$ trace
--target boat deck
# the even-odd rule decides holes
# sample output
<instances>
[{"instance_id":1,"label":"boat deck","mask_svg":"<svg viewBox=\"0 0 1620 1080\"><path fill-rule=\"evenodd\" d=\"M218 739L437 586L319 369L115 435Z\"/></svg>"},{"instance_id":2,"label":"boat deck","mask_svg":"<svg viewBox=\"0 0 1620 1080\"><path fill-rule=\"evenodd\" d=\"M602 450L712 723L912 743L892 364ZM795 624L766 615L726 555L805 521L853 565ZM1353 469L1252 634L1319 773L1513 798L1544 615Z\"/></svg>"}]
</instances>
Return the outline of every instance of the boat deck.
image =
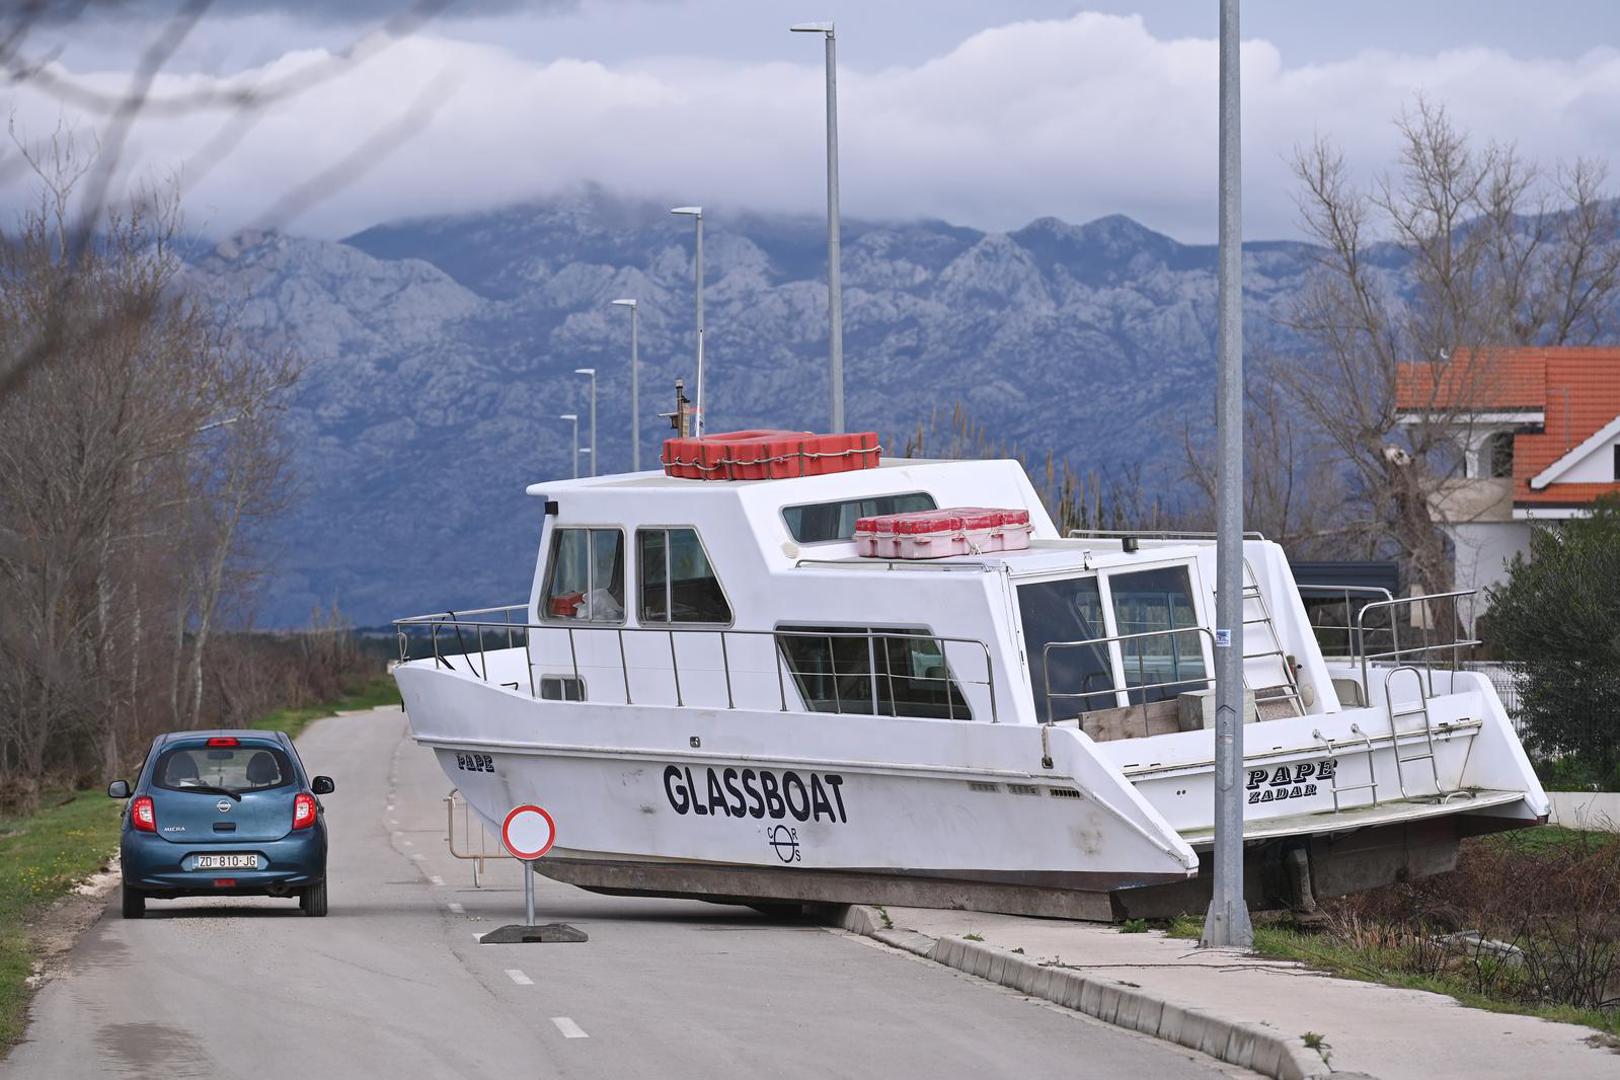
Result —
<instances>
[{"instance_id":1,"label":"boat deck","mask_svg":"<svg viewBox=\"0 0 1620 1080\"><path fill-rule=\"evenodd\" d=\"M1245 825L1244 840L1260 840L1299 834L1323 835L1379 825L1417 820L1514 803L1525 798L1525 792L1483 789L1453 793L1444 802L1437 796L1382 801L1377 804L1346 808L1337 812L1327 811L1270 818ZM1196 850L1207 850L1213 846L1214 831L1212 827L1181 831L1180 836Z\"/></svg>"}]
</instances>

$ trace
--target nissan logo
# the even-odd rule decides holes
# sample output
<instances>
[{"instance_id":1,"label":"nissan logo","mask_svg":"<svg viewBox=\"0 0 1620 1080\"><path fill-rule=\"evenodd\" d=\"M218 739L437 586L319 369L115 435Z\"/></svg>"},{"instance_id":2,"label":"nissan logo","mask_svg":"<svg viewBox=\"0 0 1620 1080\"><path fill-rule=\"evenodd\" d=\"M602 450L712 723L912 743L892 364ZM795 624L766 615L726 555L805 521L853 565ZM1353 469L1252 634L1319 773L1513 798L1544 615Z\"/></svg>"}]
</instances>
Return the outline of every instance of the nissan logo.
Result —
<instances>
[{"instance_id":1,"label":"nissan logo","mask_svg":"<svg viewBox=\"0 0 1620 1080\"><path fill-rule=\"evenodd\" d=\"M221 813L225 813L229 811L231 807L231 802L225 799L221 799L216 804L217 810Z\"/></svg>"}]
</instances>

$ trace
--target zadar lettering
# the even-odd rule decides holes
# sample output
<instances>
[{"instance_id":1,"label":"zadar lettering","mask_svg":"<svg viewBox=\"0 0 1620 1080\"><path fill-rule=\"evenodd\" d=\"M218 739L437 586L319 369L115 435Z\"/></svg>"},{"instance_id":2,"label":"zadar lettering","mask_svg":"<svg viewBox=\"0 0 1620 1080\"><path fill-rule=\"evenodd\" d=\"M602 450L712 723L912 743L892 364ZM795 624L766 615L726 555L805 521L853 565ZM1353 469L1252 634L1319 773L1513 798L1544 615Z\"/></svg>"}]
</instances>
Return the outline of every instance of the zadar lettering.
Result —
<instances>
[{"instance_id":1,"label":"zadar lettering","mask_svg":"<svg viewBox=\"0 0 1620 1080\"><path fill-rule=\"evenodd\" d=\"M664 769L663 784L669 804L680 815L781 820L847 822L848 818L841 790L844 779L841 775L784 771L708 767L695 774L693 768L670 765Z\"/></svg>"}]
</instances>

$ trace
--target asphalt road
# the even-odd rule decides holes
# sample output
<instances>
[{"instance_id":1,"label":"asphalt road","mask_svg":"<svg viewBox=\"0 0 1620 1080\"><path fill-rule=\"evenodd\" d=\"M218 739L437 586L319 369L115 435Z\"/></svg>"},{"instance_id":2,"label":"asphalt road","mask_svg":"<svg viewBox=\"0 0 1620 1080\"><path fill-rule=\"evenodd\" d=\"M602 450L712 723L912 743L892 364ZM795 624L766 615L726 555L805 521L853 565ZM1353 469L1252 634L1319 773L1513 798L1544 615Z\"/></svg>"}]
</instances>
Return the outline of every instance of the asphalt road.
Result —
<instances>
[{"instance_id":1,"label":"asphalt road","mask_svg":"<svg viewBox=\"0 0 1620 1080\"><path fill-rule=\"evenodd\" d=\"M1104 1077L1201 1078L1248 1075L1203 1057L1100 1023L840 932L768 919L746 909L691 902L599 897L537 877L539 915L587 930L587 944L480 945L478 933L523 918L518 865L496 862L481 889L445 848L443 796L450 786L428 752L411 743L398 710L321 720L298 743L309 769L335 777L338 791L324 799L332 841L329 917L302 918L294 901L230 898L150 902L145 920L121 920L115 899L36 998L27 1035L0 1067L0 1077L34 1080L103 1077L432 1077L755 1078L764 1077Z\"/></svg>"}]
</instances>

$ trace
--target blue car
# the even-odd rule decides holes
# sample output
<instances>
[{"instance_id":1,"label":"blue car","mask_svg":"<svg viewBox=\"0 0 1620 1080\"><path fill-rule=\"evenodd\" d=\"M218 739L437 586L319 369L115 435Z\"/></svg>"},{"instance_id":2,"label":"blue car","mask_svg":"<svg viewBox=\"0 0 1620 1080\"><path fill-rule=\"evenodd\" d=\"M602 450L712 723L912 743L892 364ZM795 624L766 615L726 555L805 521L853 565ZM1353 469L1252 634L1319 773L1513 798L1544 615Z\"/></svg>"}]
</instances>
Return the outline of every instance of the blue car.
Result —
<instances>
[{"instance_id":1,"label":"blue car","mask_svg":"<svg viewBox=\"0 0 1620 1080\"><path fill-rule=\"evenodd\" d=\"M172 732L155 738L134 787L122 779L109 784L108 796L129 800L121 834L122 912L125 918L142 918L147 900L206 895L265 895L297 898L305 915L318 917L327 915L327 831L319 796L335 790L331 777L308 776L290 738L279 731Z\"/></svg>"}]
</instances>

